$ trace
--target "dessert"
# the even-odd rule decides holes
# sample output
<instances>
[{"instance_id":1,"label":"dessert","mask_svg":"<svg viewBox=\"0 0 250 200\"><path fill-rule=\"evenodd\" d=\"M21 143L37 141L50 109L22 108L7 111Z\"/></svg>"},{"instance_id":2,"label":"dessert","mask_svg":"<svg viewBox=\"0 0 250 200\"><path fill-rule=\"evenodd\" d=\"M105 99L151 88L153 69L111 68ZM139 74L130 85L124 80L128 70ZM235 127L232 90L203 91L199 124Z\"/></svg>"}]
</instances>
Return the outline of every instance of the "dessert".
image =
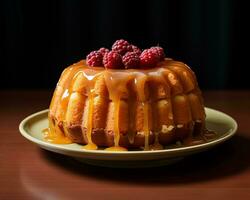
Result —
<instances>
[{"instance_id":1,"label":"dessert","mask_svg":"<svg viewBox=\"0 0 250 200\"><path fill-rule=\"evenodd\" d=\"M194 73L186 64L165 57L164 50L160 47L154 47L142 51L137 47L123 40L119 40L114 43L111 51L105 48L92 52L88 55L86 60L82 60L70 66L63 71L53 95L49 110L49 129L45 136L46 140L56 143L69 143L73 142L85 145L83 148L88 149L96 149L103 146L107 150L125 150L133 148L142 148L146 150L153 149L160 149L164 146L170 144L180 141L184 142L197 137L202 137L205 130L205 114L202 96Z\"/></svg>"}]
</instances>

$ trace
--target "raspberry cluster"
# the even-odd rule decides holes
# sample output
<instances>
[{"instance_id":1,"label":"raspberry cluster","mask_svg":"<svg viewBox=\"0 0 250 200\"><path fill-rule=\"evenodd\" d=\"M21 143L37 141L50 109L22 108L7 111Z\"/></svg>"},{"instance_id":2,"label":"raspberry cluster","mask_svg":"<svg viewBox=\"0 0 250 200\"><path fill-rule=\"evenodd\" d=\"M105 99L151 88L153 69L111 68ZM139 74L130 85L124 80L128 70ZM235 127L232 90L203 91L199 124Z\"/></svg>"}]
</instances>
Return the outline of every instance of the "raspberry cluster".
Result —
<instances>
[{"instance_id":1,"label":"raspberry cluster","mask_svg":"<svg viewBox=\"0 0 250 200\"><path fill-rule=\"evenodd\" d=\"M139 68L151 68L156 66L158 62L162 61L165 59L165 55L164 50L162 47L158 46L152 47L143 51L138 47L134 45L129 43L128 41L122 39L115 41L115 42L112 46L111 50L108 49L103 47L101 48L97 51L93 51L88 54L86 58L86 61L87 65L92 66L104 66L105 68L116 69L121 69L126 68L124 69Z\"/></svg>"}]
</instances>

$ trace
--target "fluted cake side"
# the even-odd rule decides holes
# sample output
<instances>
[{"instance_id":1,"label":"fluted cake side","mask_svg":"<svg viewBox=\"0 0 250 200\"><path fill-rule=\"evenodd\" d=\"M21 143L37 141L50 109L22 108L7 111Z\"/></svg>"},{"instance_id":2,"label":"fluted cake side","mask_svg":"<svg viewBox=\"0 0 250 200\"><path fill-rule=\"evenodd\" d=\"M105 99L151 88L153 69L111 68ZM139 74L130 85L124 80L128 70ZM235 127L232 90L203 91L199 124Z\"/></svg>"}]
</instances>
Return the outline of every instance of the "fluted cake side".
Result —
<instances>
[{"instance_id":1,"label":"fluted cake side","mask_svg":"<svg viewBox=\"0 0 250 200\"><path fill-rule=\"evenodd\" d=\"M157 148L162 145L170 144L180 140L181 141L196 135L201 135L205 128L205 114L202 96L193 72L186 64L169 59L159 62L154 69L138 69L116 70L87 66L85 60L79 62L65 69L62 74L56 88L50 105L49 114L50 128L46 138L52 142L59 143L67 143L74 142L84 144L88 144L87 149L95 149L98 147L132 148L137 147L144 147L144 149Z\"/></svg>"}]
</instances>

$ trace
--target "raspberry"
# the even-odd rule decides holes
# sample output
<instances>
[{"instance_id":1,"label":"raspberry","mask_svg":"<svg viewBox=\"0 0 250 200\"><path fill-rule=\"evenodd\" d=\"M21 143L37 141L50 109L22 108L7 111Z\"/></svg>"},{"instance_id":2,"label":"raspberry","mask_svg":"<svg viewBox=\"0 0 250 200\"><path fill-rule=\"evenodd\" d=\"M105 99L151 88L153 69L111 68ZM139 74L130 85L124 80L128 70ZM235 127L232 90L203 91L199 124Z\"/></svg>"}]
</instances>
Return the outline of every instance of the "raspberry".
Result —
<instances>
[{"instance_id":1,"label":"raspberry","mask_svg":"<svg viewBox=\"0 0 250 200\"><path fill-rule=\"evenodd\" d=\"M111 52L106 53L103 58L103 63L106 68L117 69L122 68L123 66L122 60L122 56L118 53L114 51L109 51Z\"/></svg>"},{"instance_id":2,"label":"raspberry","mask_svg":"<svg viewBox=\"0 0 250 200\"><path fill-rule=\"evenodd\" d=\"M93 51L89 53L86 58L86 63L90 66L103 66L102 61L103 56L102 55L100 52L96 51Z\"/></svg>"},{"instance_id":3,"label":"raspberry","mask_svg":"<svg viewBox=\"0 0 250 200\"><path fill-rule=\"evenodd\" d=\"M159 46L155 46L157 47L151 47L150 49L154 50L154 52L155 50L158 56L160 61L164 60L165 56L165 54L163 48Z\"/></svg>"},{"instance_id":4,"label":"raspberry","mask_svg":"<svg viewBox=\"0 0 250 200\"><path fill-rule=\"evenodd\" d=\"M106 55L104 54L109 52L109 49L103 47L98 50L102 55L102 56Z\"/></svg>"},{"instance_id":5,"label":"raspberry","mask_svg":"<svg viewBox=\"0 0 250 200\"><path fill-rule=\"evenodd\" d=\"M127 52L129 51L129 46L130 46L128 42L126 40L120 39L121 40L117 40L114 44L113 43L112 50L117 52L121 55L123 55Z\"/></svg>"},{"instance_id":6,"label":"raspberry","mask_svg":"<svg viewBox=\"0 0 250 200\"><path fill-rule=\"evenodd\" d=\"M139 57L142 52L141 51L138 47L134 45L130 45L129 50L136 53Z\"/></svg>"},{"instance_id":7,"label":"raspberry","mask_svg":"<svg viewBox=\"0 0 250 200\"><path fill-rule=\"evenodd\" d=\"M159 60L159 57L157 53L154 49L146 49L141 53L140 58L140 66L146 68L157 66L156 65Z\"/></svg>"},{"instance_id":8,"label":"raspberry","mask_svg":"<svg viewBox=\"0 0 250 200\"><path fill-rule=\"evenodd\" d=\"M135 52L127 52L122 58L123 63L126 69L133 68L134 68L138 67L140 63L140 59L137 53Z\"/></svg>"}]
</instances>

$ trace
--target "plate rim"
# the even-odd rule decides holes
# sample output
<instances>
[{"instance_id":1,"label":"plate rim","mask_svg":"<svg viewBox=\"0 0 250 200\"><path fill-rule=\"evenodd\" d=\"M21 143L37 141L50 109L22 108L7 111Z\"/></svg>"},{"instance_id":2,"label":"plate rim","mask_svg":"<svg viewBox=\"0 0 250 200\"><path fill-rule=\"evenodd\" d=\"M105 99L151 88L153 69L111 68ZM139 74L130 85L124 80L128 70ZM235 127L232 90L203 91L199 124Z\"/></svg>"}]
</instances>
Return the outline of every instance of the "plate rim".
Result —
<instances>
[{"instance_id":1,"label":"plate rim","mask_svg":"<svg viewBox=\"0 0 250 200\"><path fill-rule=\"evenodd\" d=\"M49 109L42 110L38 112L36 112L24 118L19 125L19 130L22 136L34 143L45 149L49 150L54 149L58 151L63 151L75 153L79 154L79 153L87 155L88 154L95 154L116 155L123 156L133 155L150 154L169 154L181 152L185 151L188 152L202 149L206 149L210 147L212 147L225 141L232 137L236 132L238 128L238 124L237 123L232 117L225 113L211 108L205 107L205 111L210 110L214 112L217 112L229 118L232 123L233 127L230 131L223 136L215 140L214 140L201 144L194 145L174 148L160 150L148 151L116 151L118 152L99 150L94 150L74 149L69 147L61 146L59 145L61 144L54 144L43 141L34 137L30 135L26 128L28 125L30 120L41 115L43 115L48 112Z\"/></svg>"}]
</instances>

